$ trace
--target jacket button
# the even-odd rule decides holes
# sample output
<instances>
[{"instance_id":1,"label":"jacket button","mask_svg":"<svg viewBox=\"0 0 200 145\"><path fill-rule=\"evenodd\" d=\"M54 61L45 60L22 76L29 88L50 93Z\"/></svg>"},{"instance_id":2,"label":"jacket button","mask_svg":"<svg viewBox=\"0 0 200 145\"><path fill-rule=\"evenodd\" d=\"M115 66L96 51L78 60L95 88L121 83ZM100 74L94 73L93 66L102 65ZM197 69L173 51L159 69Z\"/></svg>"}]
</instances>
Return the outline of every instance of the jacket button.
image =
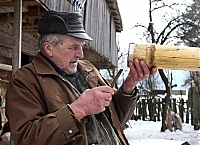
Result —
<instances>
[{"instance_id":1,"label":"jacket button","mask_svg":"<svg viewBox=\"0 0 200 145\"><path fill-rule=\"evenodd\" d=\"M74 132L71 130L69 130L69 134L72 134Z\"/></svg>"}]
</instances>

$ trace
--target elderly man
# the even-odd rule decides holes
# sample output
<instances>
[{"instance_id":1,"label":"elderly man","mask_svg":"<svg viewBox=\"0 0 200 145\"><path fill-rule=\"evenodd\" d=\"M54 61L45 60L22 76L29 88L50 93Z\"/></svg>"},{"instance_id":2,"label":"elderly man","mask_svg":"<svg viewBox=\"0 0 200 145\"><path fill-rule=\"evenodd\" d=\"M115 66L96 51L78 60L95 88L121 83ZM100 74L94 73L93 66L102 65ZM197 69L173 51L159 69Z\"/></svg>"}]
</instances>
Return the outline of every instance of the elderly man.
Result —
<instances>
[{"instance_id":1,"label":"elderly man","mask_svg":"<svg viewBox=\"0 0 200 145\"><path fill-rule=\"evenodd\" d=\"M85 32L82 22L82 18L80 14L76 13L61 12L51 11L47 11L40 19L38 26L39 40L39 54L33 59L31 63L21 68L14 74L9 83L6 100L6 114L9 121L13 140L16 145L90 145L94 144L105 145L126 145L128 142L123 133L123 127L130 118L134 110L137 98L136 86L138 82L146 78L150 75L154 75L156 71L155 67L150 71L144 61L134 60L134 62L129 62L130 71L125 81L119 90L114 91L102 77L96 68L92 64L85 60L79 60L83 58L83 52L82 48L84 44L84 40L92 40Z\"/></svg>"}]
</instances>

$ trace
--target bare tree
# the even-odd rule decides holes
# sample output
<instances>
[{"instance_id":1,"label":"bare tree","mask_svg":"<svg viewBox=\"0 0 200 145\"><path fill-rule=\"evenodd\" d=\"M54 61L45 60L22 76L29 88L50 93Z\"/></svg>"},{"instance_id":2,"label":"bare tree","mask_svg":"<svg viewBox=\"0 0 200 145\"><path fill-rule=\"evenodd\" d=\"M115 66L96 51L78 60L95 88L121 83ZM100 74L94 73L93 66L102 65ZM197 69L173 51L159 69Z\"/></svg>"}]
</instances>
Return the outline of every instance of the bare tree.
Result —
<instances>
[{"instance_id":1,"label":"bare tree","mask_svg":"<svg viewBox=\"0 0 200 145\"><path fill-rule=\"evenodd\" d=\"M143 26L145 25L138 24L133 26L133 28L137 28L140 27L144 28L144 30L143 34L147 41L148 42L163 45L161 44L166 44L174 42L174 45L180 38L176 32L182 25L190 27L195 25L192 21L188 20L183 21L182 13L179 9L175 9L175 7L182 4L175 2L171 4L167 4L167 0L149 0L149 22L148 27ZM164 72L163 69L159 69L158 71L166 89L167 94L165 98L165 104L168 105L164 108L171 108L170 103L171 90L173 85L171 83L169 79ZM159 32L156 28L162 24L157 24L159 25L155 27L154 20L155 13L160 13L161 16L162 12L166 12L162 15L162 23L163 29ZM166 111L167 110L163 109L163 114L162 118L163 118L162 124L161 131L165 131L166 130L166 126L164 122L166 117L165 113ZM175 10L176 15L169 15L169 10L173 10L173 13ZM174 40L178 40L175 43Z\"/></svg>"}]
</instances>

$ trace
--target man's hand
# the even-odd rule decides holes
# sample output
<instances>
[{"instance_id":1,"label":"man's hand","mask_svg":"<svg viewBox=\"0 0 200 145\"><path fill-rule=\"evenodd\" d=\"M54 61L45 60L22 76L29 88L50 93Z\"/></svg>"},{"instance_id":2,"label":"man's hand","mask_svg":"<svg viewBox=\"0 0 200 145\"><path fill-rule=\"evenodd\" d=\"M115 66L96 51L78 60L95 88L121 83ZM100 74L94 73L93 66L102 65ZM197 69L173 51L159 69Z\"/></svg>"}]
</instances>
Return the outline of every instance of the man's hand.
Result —
<instances>
[{"instance_id":1,"label":"man's hand","mask_svg":"<svg viewBox=\"0 0 200 145\"><path fill-rule=\"evenodd\" d=\"M92 114L97 114L104 111L106 106L108 106L109 105L112 98L112 94L114 94L114 90L110 87L106 86L99 86L101 87L97 87L90 89L85 90L81 96L75 101L71 104L70 105L72 110L74 114L78 119L82 119L85 116Z\"/></svg>"},{"instance_id":2,"label":"man's hand","mask_svg":"<svg viewBox=\"0 0 200 145\"><path fill-rule=\"evenodd\" d=\"M145 79L150 76L154 75L156 73L157 69L155 68L153 68L150 70L145 62L141 60L140 62L138 59L135 59L134 62L131 62L131 61L128 63L130 70L128 75L124 83L123 91L128 94L130 94L134 88L138 83L139 82Z\"/></svg>"}]
</instances>

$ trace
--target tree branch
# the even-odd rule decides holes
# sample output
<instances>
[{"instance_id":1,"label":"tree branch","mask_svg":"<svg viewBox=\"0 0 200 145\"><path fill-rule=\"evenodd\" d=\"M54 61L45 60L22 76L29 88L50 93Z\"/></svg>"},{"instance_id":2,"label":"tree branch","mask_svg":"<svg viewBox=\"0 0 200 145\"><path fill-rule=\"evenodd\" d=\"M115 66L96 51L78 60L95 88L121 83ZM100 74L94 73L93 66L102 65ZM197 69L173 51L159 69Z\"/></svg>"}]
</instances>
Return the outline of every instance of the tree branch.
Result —
<instances>
[{"instance_id":1,"label":"tree branch","mask_svg":"<svg viewBox=\"0 0 200 145\"><path fill-rule=\"evenodd\" d=\"M168 37L174 30L182 25L196 26L192 23L190 22L185 22L183 23L177 24L177 25L173 27L161 41L161 44L165 44L164 43L167 39Z\"/></svg>"}]
</instances>

